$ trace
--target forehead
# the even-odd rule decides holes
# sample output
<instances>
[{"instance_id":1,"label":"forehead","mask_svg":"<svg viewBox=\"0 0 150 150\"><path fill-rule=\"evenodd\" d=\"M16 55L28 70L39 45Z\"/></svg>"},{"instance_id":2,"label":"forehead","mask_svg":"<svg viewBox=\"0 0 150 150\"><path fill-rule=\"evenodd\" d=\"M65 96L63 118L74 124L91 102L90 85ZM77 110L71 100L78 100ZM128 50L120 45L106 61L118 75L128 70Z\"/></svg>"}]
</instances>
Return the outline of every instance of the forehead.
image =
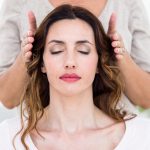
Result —
<instances>
[{"instance_id":1,"label":"forehead","mask_svg":"<svg viewBox=\"0 0 150 150\"><path fill-rule=\"evenodd\" d=\"M94 41L94 34L92 28L89 24L84 21L80 19L63 19L65 20L61 20L56 22L50 27L48 32L47 39L52 40L50 39L69 40L88 40L92 42Z\"/></svg>"}]
</instances>

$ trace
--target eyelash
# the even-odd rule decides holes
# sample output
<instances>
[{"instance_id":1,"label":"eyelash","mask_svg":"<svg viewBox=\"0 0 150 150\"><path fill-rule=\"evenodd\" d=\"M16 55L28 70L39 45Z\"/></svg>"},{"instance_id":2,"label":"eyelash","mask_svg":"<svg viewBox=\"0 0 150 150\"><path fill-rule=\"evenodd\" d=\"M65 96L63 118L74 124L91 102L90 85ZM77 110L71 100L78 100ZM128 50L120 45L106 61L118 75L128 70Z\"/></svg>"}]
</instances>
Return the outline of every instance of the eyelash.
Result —
<instances>
[{"instance_id":1,"label":"eyelash","mask_svg":"<svg viewBox=\"0 0 150 150\"><path fill-rule=\"evenodd\" d=\"M81 51L77 51L80 52L82 54L88 55L89 53L90 52Z\"/></svg>"},{"instance_id":2,"label":"eyelash","mask_svg":"<svg viewBox=\"0 0 150 150\"><path fill-rule=\"evenodd\" d=\"M77 51L81 53L81 54L88 55L89 53L90 52L80 51L81 50ZM64 51L54 51L56 52L51 52L52 55L58 54Z\"/></svg>"},{"instance_id":3,"label":"eyelash","mask_svg":"<svg viewBox=\"0 0 150 150\"><path fill-rule=\"evenodd\" d=\"M58 54L64 51L54 51L56 52L51 52L52 55Z\"/></svg>"}]
</instances>

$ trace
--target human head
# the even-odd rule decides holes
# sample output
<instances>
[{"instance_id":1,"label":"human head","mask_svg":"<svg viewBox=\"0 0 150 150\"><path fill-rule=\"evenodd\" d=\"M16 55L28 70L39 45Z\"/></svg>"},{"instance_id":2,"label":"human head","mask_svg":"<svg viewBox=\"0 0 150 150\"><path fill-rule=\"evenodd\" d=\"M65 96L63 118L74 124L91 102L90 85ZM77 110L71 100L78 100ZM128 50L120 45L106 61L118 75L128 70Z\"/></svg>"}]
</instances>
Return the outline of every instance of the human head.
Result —
<instances>
[{"instance_id":1,"label":"human head","mask_svg":"<svg viewBox=\"0 0 150 150\"><path fill-rule=\"evenodd\" d=\"M95 44L98 56L97 73L94 80L93 85L93 94L94 104L103 111L111 117L117 119L115 120L121 121L124 117L116 108L118 102L120 98L122 90L122 85L121 81L119 77L119 72L116 66L116 62L110 40L106 34L99 20L91 13L87 10L83 8L75 6L67 5L63 5L58 7L48 14L39 27L35 35L35 41L33 44L33 50L32 48L33 56L31 62L27 65L28 71L30 78L28 86L24 96L26 106L25 107L28 113L29 122L28 123L28 127L23 134L22 141L28 132L29 133L31 129L35 128L38 120L41 118L44 112L43 109L48 106L50 101L49 98L49 85L46 74L42 72L41 68L43 67L43 56L45 45L47 35L50 27L55 23L62 20L66 19L70 20L79 19L87 23L92 29L94 34ZM37 112L41 112L41 116L37 116Z\"/></svg>"},{"instance_id":2,"label":"human head","mask_svg":"<svg viewBox=\"0 0 150 150\"><path fill-rule=\"evenodd\" d=\"M53 99L51 98L53 94L52 93L65 96L71 99L78 94L83 94L88 91L92 98L92 85L95 75L97 69L98 55L95 47L95 43L94 34L92 29L86 22L79 19L63 19L52 24L48 32L46 40L45 45L43 56L43 61L42 72L46 74L48 79L50 91L51 104ZM76 78L66 78L66 76L76 76ZM91 69L87 69L87 67L90 68ZM57 98L54 98L54 102L55 100Z\"/></svg>"}]
</instances>

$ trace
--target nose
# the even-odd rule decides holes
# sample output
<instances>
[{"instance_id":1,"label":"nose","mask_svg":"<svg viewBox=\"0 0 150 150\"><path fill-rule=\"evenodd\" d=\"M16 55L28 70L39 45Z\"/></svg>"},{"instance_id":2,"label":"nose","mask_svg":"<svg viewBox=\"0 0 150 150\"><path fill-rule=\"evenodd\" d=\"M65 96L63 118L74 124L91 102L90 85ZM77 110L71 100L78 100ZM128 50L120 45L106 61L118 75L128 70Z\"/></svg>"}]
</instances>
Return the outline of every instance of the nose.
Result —
<instances>
[{"instance_id":1,"label":"nose","mask_svg":"<svg viewBox=\"0 0 150 150\"><path fill-rule=\"evenodd\" d=\"M77 66L76 60L74 54L68 54L65 61L65 69L75 69Z\"/></svg>"},{"instance_id":2,"label":"nose","mask_svg":"<svg viewBox=\"0 0 150 150\"><path fill-rule=\"evenodd\" d=\"M68 69L72 69L76 68L75 65L66 65L65 68Z\"/></svg>"}]
</instances>

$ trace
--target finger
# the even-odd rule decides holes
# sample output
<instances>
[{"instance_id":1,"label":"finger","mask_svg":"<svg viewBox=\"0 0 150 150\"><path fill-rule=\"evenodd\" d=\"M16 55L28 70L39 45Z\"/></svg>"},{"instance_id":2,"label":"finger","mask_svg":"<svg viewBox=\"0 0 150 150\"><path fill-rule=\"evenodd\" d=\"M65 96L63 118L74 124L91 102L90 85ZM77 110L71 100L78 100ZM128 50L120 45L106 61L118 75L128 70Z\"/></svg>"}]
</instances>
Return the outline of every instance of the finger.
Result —
<instances>
[{"instance_id":1,"label":"finger","mask_svg":"<svg viewBox=\"0 0 150 150\"><path fill-rule=\"evenodd\" d=\"M114 49L115 55L115 56L118 61L123 59L124 55L123 54L122 48L116 48Z\"/></svg>"},{"instance_id":2,"label":"finger","mask_svg":"<svg viewBox=\"0 0 150 150\"><path fill-rule=\"evenodd\" d=\"M24 47L23 52L24 54L27 53L27 52L32 50L33 45L32 44L28 44Z\"/></svg>"},{"instance_id":3,"label":"finger","mask_svg":"<svg viewBox=\"0 0 150 150\"><path fill-rule=\"evenodd\" d=\"M32 44L34 42L34 38L32 37L27 37L23 40L22 44L22 48L23 47L30 43Z\"/></svg>"},{"instance_id":4,"label":"finger","mask_svg":"<svg viewBox=\"0 0 150 150\"><path fill-rule=\"evenodd\" d=\"M117 22L116 14L113 12L111 15L109 22L108 30L107 34L108 32L108 35L114 34L116 31L116 20Z\"/></svg>"},{"instance_id":5,"label":"finger","mask_svg":"<svg viewBox=\"0 0 150 150\"><path fill-rule=\"evenodd\" d=\"M122 42L120 41L114 41L111 43L112 47L117 48L123 48L124 46Z\"/></svg>"},{"instance_id":6,"label":"finger","mask_svg":"<svg viewBox=\"0 0 150 150\"><path fill-rule=\"evenodd\" d=\"M31 42L34 41L34 35L33 31L29 31L23 35L23 39L22 42L28 41L27 40L27 38L30 38L28 37L32 38ZM30 40L29 39L29 41L30 41Z\"/></svg>"},{"instance_id":7,"label":"finger","mask_svg":"<svg viewBox=\"0 0 150 150\"><path fill-rule=\"evenodd\" d=\"M34 42L34 38L33 37L29 37L27 38L28 42L29 43L33 43Z\"/></svg>"},{"instance_id":8,"label":"finger","mask_svg":"<svg viewBox=\"0 0 150 150\"><path fill-rule=\"evenodd\" d=\"M33 37L34 36L34 32L30 30L27 32L27 36L29 37Z\"/></svg>"},{"instance_id":9,"label":"finger","mask_svg":"<svg viewBox=\"0 0 150 150\"><path fill-rule=\"evenodd\" d=\"M28 14L29 28L29 30L34 32L34 34L37 28L36 21L36 19L34 13L31 11L29 11Z\"/></svg>"},{"instance_id":10,"label":"finger","mask_svg":"<svg viewBox=\"0 0 150 150\"><path fill-rule=\"evenodd\" d=\"M25 62L29 62L31 60L32 52L30 51L26 53L24 57L25 57Z\"/></svg>"},{"instance_id":11,"label":"finger","mask_svg":"<svg viewBox=\"0 0 150 150\"><path fill-rule=\"evenodd\" d=\"M117 56L115 56L117 60L122 60L123 59L123 55L117 54L115 55Z\"/></svg>"},{"instance_id":12,"label":"finger","mask_svg":"<svg viewBox=\"0 0 150 150\"><path fill-rule=\"evenodd\" d=\"M125 55L123 54L126 53L126 49L124 48L115 48L114 50L115 54Z\"/></svg>"},{"instance_id":13,"label":"finger","mask_svg":"<svg viewBox=\"0 0 150 150\"><path fill-rule=\"evenodd\" d=\"M116 31L113 35L112 33L111 40L116 41L122 41L122 39L120 35L120 33L119 35Z\"/></svg>"}]
</instances>

